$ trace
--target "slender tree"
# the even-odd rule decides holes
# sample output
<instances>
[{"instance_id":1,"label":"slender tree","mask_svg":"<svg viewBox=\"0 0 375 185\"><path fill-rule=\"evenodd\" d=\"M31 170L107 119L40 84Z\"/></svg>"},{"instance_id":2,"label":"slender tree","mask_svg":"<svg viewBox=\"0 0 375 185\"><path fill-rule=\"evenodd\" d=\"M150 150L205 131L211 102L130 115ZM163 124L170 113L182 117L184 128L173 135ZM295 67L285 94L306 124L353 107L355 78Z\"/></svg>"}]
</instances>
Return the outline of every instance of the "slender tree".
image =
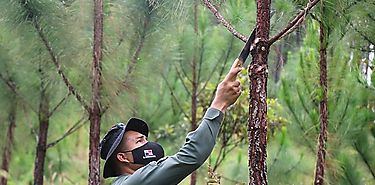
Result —
<instances>
[{"instance_id":1,"label":"slender tree","mask_svg":"<svg viewBox=\"0 0 375 185\"><path fill-rule=\"evenodd\" d=\"M5 145L3 149L2 157L1 170L2 170L8 174L9 174L9 168L12 157L12 153L14 142L14 131L16 127L17 104L17 98L16 94L12 91L10 101L12 102L10 105L10 109L8 115L8 125L5 142L4 141ZM1 74L1 79L6 83L9 88L13 89L17 89L16 85L12 79L5 79ZM0 184L3 185L7 185L8 180L8 176L1 176L0 179Z\"/></svg>"},{"instance_id":2,"label":"slender tree","mask_svg":"<svg viewBox=\"0 0 375 185\"><path fill-rule=\"evenodd\" d=\"M191 131L194 131L197 127L197 118L198 98L198 93L199 77L200 79L198 72L198 58L197 56L199 52L198 47L194 47L194 50L192 59L191 63L192 69L192 77L191 81L192 85L191 94ZM198 0L194 0L193 10L194 20L194 32L196 39L194 40L198 40L199 36L198 29L198 17L199 13L198 4ZM197 181L197 171L193 171L190 177L190 185L196 185ZM204 52L202 47L200 52Z\"/></svg>"},{"instance_id":3,"label":"slender tree","mask_svg":"<svg viewBox=\"0 0 375 185\"><path fill-rule=\"evenodd\" d=\"M40 83L40 95L39 110L37 111L39 123L39 130L37 138L37 142L34 171L34 184L39 185L43 184L45 160L46 156L47 148L47 141L48 131L50 119L49 119L53 112L50 112L50 100L49 93L47 89L47 85L49 80L45 74L46 73L46 69L40 65L39 69L41 85ZM38 9L40 4L37 2L31 2L22 0L18 2L23 11L27 22L31 24L50 57L52 61L58 69L58 73L62 76L64 82L67 86L71 93L75 95L78 100L86 107L88 106L84 104L84 101L80 94L77 92L63 72L60 65L59 60L48 39L43 28L41 16L42 9ZM55 110L67 99L63 98L57 106L52 110Z\"/></svg>"},{"instance_id":4,"label":"slender tree","mask_svg":"<svg viewBox=\"0 0 375 185\"><path fill-rule=\"evenodd\" d=\"M319 109L320 109L320 128L319 141L319 145L317 153L317 157L315 177L314 184L316 185L320 185L324 184L324 179L325 165L327 136L328 118L328 104L327 106L328 100L327 93L328 89L327 84L328 86L327 77L327 37L328 37L327 33L326 28L320 20L319 24L320 30L319 34L320 34L319 40L320 42L319 56L320 70L320 75L321 97ZM323 6L323 4L320 5Z\"/></svg>"},{"instance_id":5,"label":"slender tree","mask_svg":"<svg viewBox=\"0 0 375 185\"><path fill-rule=\"evenodd\" d=\"M90 124L89 169L89 179L88 177L89 184L99 184L100 180L100 174L99 170L100 166L99 149L100 120L101 118L100 98L101 72L102 47L103 27L103 1L97 0L94 4L94 33L93 46L92 81L91 104L89 106L77 90L72 84L69 79L62 70L59 59L51 45L40 24L40 21L34 12L38 12L41 10L36 9L28 2L21 3L27 12L29 18L42 42L51 58L52 61L56 67L65 84L69 90L89 113ZM41 101L41 112L43 112L40 116L41 125L43 128L42 136L39 140L41 148L37 148L41 150L37 155L38 163L41 163L41 157L38 159L38 155L45 156L46 140L42 139L46 136L46 129L48 129L48 117L45 111L49 111L47 104L48 100L46 94L42 93L42 98L44 102ZM35 172L35 175L39 175L35 183L42 184L40 173ZM43 169L43 165L37 167L38 171Z\"/></svg>"},{"instance_id":6,"label":"slender tree","mask_svg":"<svg viewBox=\"0 0 375 185\"><path fill-rule=\"evenodd\" d=\"M50 99L49 94L47 91L47 83L46 85L47 80L42 68L39 68L40 76L40 98L38 114L39 124L39 130L37 139L38 139L36 148L36 152L34 170L34 184L37 185L43 185L44 169L45 162L47 147L47 140L48 130L50 122L49 115Z\"/></svg>"},{"instance_id":7,"label":"slender tree","mask_svg":"<svg viewBox=\"0 0 375 185\"><path fill-rule=\"evenodd\" d=\"M94 27L93 52L92 75L92 90L91 105L89 110L90 128L89 154L89 181L88 181L90 185L96 185L100 183L100 155L99 151L100 131L100 124L102 112L101 111L101 100L100 89L102 84L101 67L102 55L103 33L103 0L94 0Z\"/></svg>"}]
</instances>

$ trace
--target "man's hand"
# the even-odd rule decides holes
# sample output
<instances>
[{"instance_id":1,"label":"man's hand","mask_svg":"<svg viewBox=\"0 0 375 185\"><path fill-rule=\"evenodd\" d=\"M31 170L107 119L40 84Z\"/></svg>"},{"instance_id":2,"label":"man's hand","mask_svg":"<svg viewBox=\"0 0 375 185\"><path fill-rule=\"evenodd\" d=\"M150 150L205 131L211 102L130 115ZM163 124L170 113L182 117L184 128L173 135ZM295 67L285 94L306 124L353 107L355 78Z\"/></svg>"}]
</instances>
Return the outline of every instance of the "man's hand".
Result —
<instances>
[{"instance_id":1,"label":"man's hand","mask_svg":"<svg viewBox=\"0 0 375 185\"><path fill-rule=\"evenodd\" d=\"M236 79L238 74L242 69L241 63L237 58L232 65L232 66L229 72L226 76L224 80L218 85L215 97L211 105L212 108L215 108L223 112L231 105L237 100L241 93L241 88L239 80Z\"/></svg>"}]
</instances>

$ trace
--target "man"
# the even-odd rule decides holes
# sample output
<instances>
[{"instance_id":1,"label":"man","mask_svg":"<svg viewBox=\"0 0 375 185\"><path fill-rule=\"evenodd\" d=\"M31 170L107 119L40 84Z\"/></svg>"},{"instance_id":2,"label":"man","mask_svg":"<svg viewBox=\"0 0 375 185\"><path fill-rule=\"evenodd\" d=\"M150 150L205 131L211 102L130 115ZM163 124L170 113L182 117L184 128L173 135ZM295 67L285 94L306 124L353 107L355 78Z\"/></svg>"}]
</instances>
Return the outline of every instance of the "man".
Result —
<instances>
[{"instance_id":1,"label":"man","mask_svg":"<svg viewBox=\"0 0 375 185\"><path fill-rule=\"evenodd\" d=\"M215 142L223 117L223 112L231 105L235 102L241 93L240 83L236 78L242 68L237 59L223 81L218 85L215 97L210 107L206 112L201 123L197 129L187 135L186 141L180 150L174 156L164 157L164 149L157 143L147 141L148 134L149 130L147 124L143 120L136 118L132 118L125 124L120 123L111 128L104 137L100 144L101 158L106 160L103 174L104 178L113 177L117 177L112 185L174 185L179 183L187 176L202 165L212 151L215 144Z\"/></svg>"}]
</instances>

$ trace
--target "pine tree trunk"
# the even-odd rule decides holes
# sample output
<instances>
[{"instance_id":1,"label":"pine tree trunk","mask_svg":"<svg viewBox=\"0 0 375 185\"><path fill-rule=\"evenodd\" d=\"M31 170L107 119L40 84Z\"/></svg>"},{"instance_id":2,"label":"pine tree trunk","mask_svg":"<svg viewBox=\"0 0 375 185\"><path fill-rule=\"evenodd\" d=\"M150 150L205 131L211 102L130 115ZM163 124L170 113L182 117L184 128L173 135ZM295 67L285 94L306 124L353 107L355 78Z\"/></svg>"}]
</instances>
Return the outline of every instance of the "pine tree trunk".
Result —
<instances>
[{"instance_id":1,"label":"pine tree trunk","mask_svg":"<svg viewBox=\"0 0 375 185\"><path fill-rule=\"evenodd\" d=\"M252 63L249 68L248 71L250 79L250 89L249 116L248 133L249 147L248 151L249 159L249 184L254 185L264 185L268 184L267 179L267 170L266 159L267 155L266 151L267 139L267 121L266 117L267 113L267 105L266 101L267 95L267 84L268 68L267 59L269 51L269 46L267 42L269 38L270 20L270 10L271 0L257 0L257 25L256 38L260 40L256 45L254 54L253 55Z\"/></svg>"},{"instance_id":2,"label":"pine tree trunk","mask_svg":"<svg viewBox=\"0 0 375 185\"><path fill-rule=\"evenodd\" d=\"M192 89L191 106L191 131L194 131L197 127L197 92L198 86L196 70L196 59L194 55L193 64L193 80ZM191 178L190 185L195 185L197 181L197 172L195 171L193 171L191 175Z\"/></svg>"},{"instance_id":3,"label":"pine tree trunk","mask_svg":"<svg viewBox=\"0 0 375 185\"><path fill-rule=\"evenodd\" d=\"M197 127L197 96L198 82L196 68L197 58L196 56L198 52L196 48L198 47L194 47L194 50L192 64L192 74L193 72L192 79L192 84L191 109L191 131L194 131ZM198 1L194 0L194 31L197 38L198 36ZM193 171L191 174L190 179L190 185L196 185L197 179L197 175L198 177L197 171Z\"/></svg>"},{"instance_id":4,"label":"pine tree trunk","mask_svg":"<svg viewBox=\"0 0 375 185\"><path fill-rule=\"evenodd\" d=\"M90 110L90 130L89 153L89 176L88 185L100 185L100 156L99 152L100 132L101 111L100 102L101 72L102 49L103 31L103 0L94 0L94 17L95 15L94 24L94 40L92 72L92 96Z\"/></svg>"},{"instance_id":5,"label":"pine tree trunk","mask_svg":"<svg viewBox=\"0 0 375 185\"><path fill-rule=\"evenodd\" d=\"M317 158L315 176L314 185L322 185L324 182L325 160L326 153L327 131L328 119L328 115L327 100L328 102L327 93L328 86L327 81L327 52L326 31L324 25L320 22L320 53L319 51L320 57L320 84L322 91L322 95L320 103L320 127L319 142L319 146L317 154Z\"/></svg>"},{"instance_id":6,"label":"pine tree trunk","mask_svg":"<svg viewBox=\"0 0 375 185\"><path fill-rule=\"evenodd\" d=\"M9 166L11 159L12 149L14 141L14 130L16 126L16 119L17 101L14 93L12 100L13 98L13 103L12 103L8 118L9 124L8 131L7 129L7 134L5 142L5 144L3 152L1 169L6 172L8 173L9 171ZM0 185L7 185L7 177L3 177L3 175L0 179Z\"/></svg>"},{"instance_id":7,"label":"pine tree trunk","mask_svg":"<svg viewBox=\"0 0 375 185\"><path fill-rule=\"evenodd\" d=\"M43 185L44 167L47 147L47 139L49 123L49 98L43 83L42 81L41 90L41 95L39 109L39 128L38 141L36 149L36 154L34 170L34 185Z\"/></svg>"}]
</instances>

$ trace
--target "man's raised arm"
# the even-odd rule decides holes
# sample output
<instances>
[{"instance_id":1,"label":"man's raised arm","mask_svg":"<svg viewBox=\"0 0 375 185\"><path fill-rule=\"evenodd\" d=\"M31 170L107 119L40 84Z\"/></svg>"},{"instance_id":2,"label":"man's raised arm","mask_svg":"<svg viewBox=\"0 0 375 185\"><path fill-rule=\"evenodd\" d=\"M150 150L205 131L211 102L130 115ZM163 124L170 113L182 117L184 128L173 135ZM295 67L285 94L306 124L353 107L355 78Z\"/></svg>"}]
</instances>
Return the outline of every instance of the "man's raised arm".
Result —
<instances>
[{"instance_id":1,"label":"man's raised arm","mask_svg":"<svg viewBox=\"0 0 375 185\"><path fill-rule=\"evenodd\" d=\"M237 75L241 71L242 67L238 63L237 59L233 64L229 72L224 79L218 86L216 92L215 97L210 107L206 112L199 126L195 131L191 132L187 135L185 143L175 155L162 159L157 162L152 162L136 171L135 173L122 179L117 179L115 184L119 184L136 185L140 184L145 185L174 185L179 183L187 176L202 165L207 158L208 158L212 151L216 141L215 141L219 131L220 125L223 119L223 112L238 99L241 93L240 83L237 79Z\"/></svg>"}]
</instances>

